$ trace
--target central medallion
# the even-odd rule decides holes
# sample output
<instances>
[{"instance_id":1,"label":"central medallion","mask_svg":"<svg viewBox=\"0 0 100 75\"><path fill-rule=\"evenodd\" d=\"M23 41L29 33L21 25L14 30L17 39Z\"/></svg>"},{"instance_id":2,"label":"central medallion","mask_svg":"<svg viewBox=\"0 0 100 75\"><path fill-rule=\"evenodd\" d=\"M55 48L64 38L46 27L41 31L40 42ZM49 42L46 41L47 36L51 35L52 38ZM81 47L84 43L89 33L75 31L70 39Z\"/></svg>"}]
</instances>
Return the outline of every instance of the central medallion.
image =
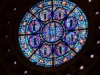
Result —
<instances>
[{"instance_id":1,"label":"central medallion","mask_svg":"<svg viewBox=\"0 0 100 75\"><path fill-rule=\"evenodd\" d=\"M61 24L56 22L51 22L47 24L43 29L43 38L48 42L53 43L59 41L62 36L63 36L63 32L64 30Z\"/></svg>"}]
</instances>

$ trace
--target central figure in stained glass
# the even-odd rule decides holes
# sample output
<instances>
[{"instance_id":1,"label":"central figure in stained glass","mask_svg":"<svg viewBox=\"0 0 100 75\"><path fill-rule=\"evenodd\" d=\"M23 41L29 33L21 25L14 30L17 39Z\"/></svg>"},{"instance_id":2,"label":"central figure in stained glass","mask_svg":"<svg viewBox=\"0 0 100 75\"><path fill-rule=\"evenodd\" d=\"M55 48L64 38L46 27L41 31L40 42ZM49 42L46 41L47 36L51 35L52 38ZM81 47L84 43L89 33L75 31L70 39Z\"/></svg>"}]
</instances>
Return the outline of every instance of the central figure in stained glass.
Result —
<instances>
[{"instance_id":1,"label":"central figure in stained glass","mask_svg":"<svg viewBox=\"0 0 100 75\"><path fill-rule=\"evenodd\" d=\"M50 22L52 23L48 23L44 28L43 31L43 35L44 39L48 42L53 42L51 43L58 41L63 35L63 31L64 31L62 26L60 26L62 25L56 22Z\"/></svg>"}]
</instances>

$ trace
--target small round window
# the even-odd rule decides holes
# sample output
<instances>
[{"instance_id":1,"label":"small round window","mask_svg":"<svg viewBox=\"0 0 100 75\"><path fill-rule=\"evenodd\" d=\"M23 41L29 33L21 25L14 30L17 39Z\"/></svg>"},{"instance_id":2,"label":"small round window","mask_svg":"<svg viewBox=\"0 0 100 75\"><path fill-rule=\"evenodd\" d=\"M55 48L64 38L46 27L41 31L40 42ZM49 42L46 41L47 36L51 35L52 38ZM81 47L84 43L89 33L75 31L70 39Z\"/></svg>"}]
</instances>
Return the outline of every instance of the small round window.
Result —
<instances>
[{"instance_id":1,"label":"small round window","mask_svg":"<svg viewBox=\"0 0 100 75\"><path fill-rule=\"evenodd\" d=\"M75 56L81 50L85 43L87 38L88 32L88 24L87 19L84 13L80 7L79 7L74 3L68 0L46 0L38 3L29 9L29 10L23 17L18 30L18 39L20 47L22 52L29 61L36 64L36 65L44 67L52 67L59 66L64 63L67 62Z\"/></svg>"}]
</instances>

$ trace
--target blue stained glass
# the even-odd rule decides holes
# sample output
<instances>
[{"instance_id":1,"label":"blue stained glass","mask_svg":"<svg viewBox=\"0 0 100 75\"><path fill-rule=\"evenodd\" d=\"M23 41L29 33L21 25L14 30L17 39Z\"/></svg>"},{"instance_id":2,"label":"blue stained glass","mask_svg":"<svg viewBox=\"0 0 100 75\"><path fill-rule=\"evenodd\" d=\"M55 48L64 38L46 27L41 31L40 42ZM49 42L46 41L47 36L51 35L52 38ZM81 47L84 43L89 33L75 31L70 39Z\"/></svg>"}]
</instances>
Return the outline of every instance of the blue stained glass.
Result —
<instances>
[{"instance_id":1,"label":"blue stained glass","mask_svg":"<svg viewBox=\"0 0 100 75\"><path fill-rule=\"evenodd\" d=\"M59 40L62 36L63 34L63 28L62 27L59 23L53 22L48 24L44 27L43 31L43 35L45 40L49 42L55 42Z\"/></svg>"},{"instance_id":2,"label":"blue stained glass","mask_svg":"<svg viewBox=\"0 0 100 75\"><path fill-rule=\"evenodd\" d=\"M50 10L46 9L42 11L41 10L39 17L40 15L40 19L43 21L47 21L50 20L51 16L51 14Z\"/></svg>"},{"instance_id":3,"label":"blue stained glass","mask_svg":"<svg viewBox=\"0 0 100 75\"><path fill-rule=\"evenodd\" d=\"M42 40L40 36L38 35L36 36L31 36L29 39L29 43L31 47L36 48L42 43Z\"/></svg>"},{"instance_id":4,"label":"blue stained glass","mask_svg":"<svg viewBox=\"0 0 100 75\"><path fill-rule=\"evenodd\" d=\"M30 36L19 36L19 43L21 48L22 46L22 51L27 58L30 57L30 56L35 49L32 49L30 46L28 42L28 40Z\"/></svg>"},{"instance_id":5,"label":"blue stained glass","mask_svg":"<svg viewBox=\"0 0 100 75\"><path fill-rule=\"evenodd\" d=\"M75 44L78 39L78 35L74 32L70 32L68 33L67 33L64 39L64 41L68 44Z\"/></svg>"},{"instance_id":6,"label":"blue stained glass","mask_svg":"<svg viewBox=\"0 0 100 75\"><path fill-rule=\"evenodd\" d=\"M65 54L66 54L67 50L67 46L66 48L65 44L60 43L61 44L57 44L59 45L55 46L54 51L55 49L54 53L58 56L61 56Z\"/></svg>"},{"instance_id":7,"label":"blue stained glass","mask_svg":"<svg viewBox=\"0 0 100 75\"><path fill-rule=\"evenodd\" d=\"M61 8L57 8L54 12L54 19L55 19L59 20L64 18L66 16L67 12L65 9Z\"/></svg>"},{"instance_id":8,"label":"blue stained glass","mask_svg":"<svg viewBox=\"0 0 100 75\"><path fill-rule=\"evenodd\" d=\"M77 25L78 24L76 18L73 17L69 17L65 20L64 24L66 28L66 29L71 30L71 29L75 29L75 28Z\"/></svg>"},{"instance_id":9,"label":"blue stained glass","mask_svg":"<svg viewBox=\"0 0 100 75\"><path fill-rule=\"evenodd\" d=\"M30 23L28 27L30 31L30 32L35 33L40 30L41 25L40 22L34 20L31 22Z\"/></svg>"},{"instance_id":10,"label":"blue stained glass","mask_svg":"<svg viewBox=\"0 0 100 75\"><path fill-rule=\"evenodd\" d=\"M47 57L51 55L52 51L50 50L52 49L49 45L45 45L41 47L39 53L40 51L40 55L43 57Z\"/></svg>"},{"instance_id":11,"label":"blue stained glass","mask_svg":"<svg viewBox=\"0 0 100 75\"><path fill-rule=\"evenodd\" d=\"M22 19L20 25L19 24L18 35L18 39L19 45L21 49L21 50L24 55L30 62L34 63L39 66L46 67L54 67L59 66L70 60L75 57L76 54L78 54L78 52L82 50L82 49L85 44L88 34L88 21L86 16L80 7L79 7L74 3L69 0L44 0L46 1L42 1L31 7L27 13L26 11L26 13Z\"/></svg>"}]
</instances>

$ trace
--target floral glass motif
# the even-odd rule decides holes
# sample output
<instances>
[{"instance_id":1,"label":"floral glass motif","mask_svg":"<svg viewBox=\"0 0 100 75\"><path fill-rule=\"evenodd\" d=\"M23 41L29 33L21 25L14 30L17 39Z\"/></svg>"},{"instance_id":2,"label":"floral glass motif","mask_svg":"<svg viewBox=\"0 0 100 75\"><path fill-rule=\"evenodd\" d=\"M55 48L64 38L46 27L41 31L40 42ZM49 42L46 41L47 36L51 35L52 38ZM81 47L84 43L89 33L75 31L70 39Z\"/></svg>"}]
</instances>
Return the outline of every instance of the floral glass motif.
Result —
<instances>
[{"instance_id":1,"label":"floral glass motif","mask_svg":"<svg viewBox=\"0 0 100 75\"><path fill-rule=\"evenodd\" d=\"M18 31L18 37L19 45L21 49L22 52L29 61L39 66L46 67L54 67L59 66L67 62L78 54L82 49L86 41L88 34L88 22L86 17L84 13L80 7L79 7L74 3L69 0L44 0L31 7L27 13L24 16L21 21Z\"/></svg>"}]
</instances>

